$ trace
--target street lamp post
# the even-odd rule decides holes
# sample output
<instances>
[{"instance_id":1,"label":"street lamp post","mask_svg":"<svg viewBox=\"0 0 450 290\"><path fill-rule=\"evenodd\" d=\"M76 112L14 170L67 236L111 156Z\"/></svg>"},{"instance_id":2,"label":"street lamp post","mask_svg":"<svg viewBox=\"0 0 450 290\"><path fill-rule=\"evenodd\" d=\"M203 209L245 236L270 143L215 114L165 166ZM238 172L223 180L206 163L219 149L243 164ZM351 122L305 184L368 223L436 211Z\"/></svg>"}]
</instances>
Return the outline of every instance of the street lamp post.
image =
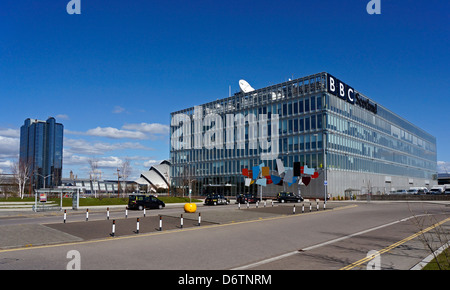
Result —
<instances>
[{"instance_id":1,"label":"street lamp post","mask_svg":"<svg viewBox=\"0 0 450 290\"><path fill-rule=\"evenodd\" d=\"M327 185L328 187L327 180L327 162L326 153L327 135L325 130L324 129L322 141L323 142L322 147L323 147L323 151L324 177L324 205L326 208L327 198Z\"/></svg>"}]
</instances>

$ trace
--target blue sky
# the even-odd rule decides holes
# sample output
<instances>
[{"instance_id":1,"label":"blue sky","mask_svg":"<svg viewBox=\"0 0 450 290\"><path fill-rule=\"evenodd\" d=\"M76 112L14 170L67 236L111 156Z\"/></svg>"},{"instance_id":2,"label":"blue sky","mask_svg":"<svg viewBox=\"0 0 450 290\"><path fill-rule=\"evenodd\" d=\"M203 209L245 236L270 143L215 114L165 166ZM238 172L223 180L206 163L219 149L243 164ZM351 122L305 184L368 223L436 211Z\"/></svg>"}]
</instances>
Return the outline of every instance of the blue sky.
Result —
<instances>
[{"instance_id":1,"label":"blue sky","mask_svg":"<svg viewBox=\"0 0 450 290\"><path fill-rule=\"evenodd\" d=\"M18 130L26 118L46 119L52 115L65 125L64 176L71 170L80 177L88 177L88 158L99 159L104 177L112 179L118 164L127 157L132 161L134 177L154 163L169 158L169 134L170 112L228 96L229 85L235 93L238 89L238 80L244 78L256 89L325 70L379 103L437 137L439 171L450 170L450 116L449 79L450 2L440 0L417 1L405 0L381 0L381 15L370 15L365 11L369 0L265 1L233 0L223 1L81 0L81 15L69 15L66 11L67 0L2 0L0 6L0 170L6 173L18 152Z\"/></svg>"}]
</instances>

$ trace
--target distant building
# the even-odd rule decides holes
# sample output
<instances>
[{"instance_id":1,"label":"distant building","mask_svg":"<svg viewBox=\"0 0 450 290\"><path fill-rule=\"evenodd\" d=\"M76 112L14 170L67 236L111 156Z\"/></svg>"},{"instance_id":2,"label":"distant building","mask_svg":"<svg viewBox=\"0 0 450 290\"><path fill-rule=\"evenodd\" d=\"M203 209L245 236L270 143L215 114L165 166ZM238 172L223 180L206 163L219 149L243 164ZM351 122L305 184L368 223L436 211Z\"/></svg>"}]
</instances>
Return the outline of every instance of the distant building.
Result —
<instances>
[{"instance_id":1,"label":"distant building","mask_svg":"<svg viewBox=\"0 0 450 290\"><path fill-rule=\"evenodd\" d=\"M31 166L32 175L30 181L35 189L55 187L61 185L62 166L63 154L63 132L64 128L62 124L56 122L55 118L51 117L45 121L41 121L36 119L26 119L20 131L20 155L19 159L21 163Z\"/></svg>"},{"instance_id":2,"label":"distant building","mask_svg":"<svg viewBox=\"0 0 450 290\"><path fill-rule=\"evenodd\" d=\"M165 189L169 190L170 186L170 177L169 173L170 169L170 162L164 159L160 164L152 166L148 171L142 172L140 178L135 182L141 185L147 185L148 191L155 191L155 192L159 189Z\"/></svg>"},{"instance_id":3,"label":"distant building","mask_svg":"<svg viewBox=\"0 0 450 290\"><path fill-rule=\"evenodd\" d=\"M441 185L450 184L450 174L448 173L438 173L438 178L437 176L438 181L438 185Z\"/></svg>"}]
</instances>

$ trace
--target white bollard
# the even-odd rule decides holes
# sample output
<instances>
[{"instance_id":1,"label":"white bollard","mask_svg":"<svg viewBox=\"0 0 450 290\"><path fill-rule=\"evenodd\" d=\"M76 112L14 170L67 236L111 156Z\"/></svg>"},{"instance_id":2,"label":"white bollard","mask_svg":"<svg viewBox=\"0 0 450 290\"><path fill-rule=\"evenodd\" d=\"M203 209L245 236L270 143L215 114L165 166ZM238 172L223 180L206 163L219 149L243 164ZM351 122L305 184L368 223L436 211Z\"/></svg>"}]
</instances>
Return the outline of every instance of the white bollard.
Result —
<instances>
[{"instance_id":1,"label":"white bollard","mask_svg":"<svg viewBox=\"0 0 450 290\"><path fill-rule=\"evenodd\" d=\"M181 214L181 221L180 219L181 228L183 228L183 214Z\"/></svg>"},{"instance_id":2,"label":"white bollard","mask_svg":"<svg viewBox=\"0 0 450 290\"><path fill-rule=\"evenodd\" d=\"M201 214L199 211L198 222L198 226L202 225L201 224Z\"/></svg>"},{"instance_id":3,"label":"white bollard","mask_svg":"<svg viewBox=\"0 0 450 290\"><path fill-rule=\"evenodd\" d=\"M137 218L136 232L136 234L139 234L139 218Z\"/></svg>"},{"instance_id":4,"label":"white bollard","mask_svg":"<svg viewBox=\"0 0 450 290\"><path fill-rule=\"evenodd\" d=\"M107 219L108 221L110 216L109 213L109 206L107 209Z\"/></svg>"},{"instance_id":5,"label":"white bollard","mask_svg":"<svg viewBox=\"0 0 450 290\"><path fill-rule=\"evenodd\" d=\"M86 213L86 221L88 221L89 215L89 211L87 208Z\"/></svg>"},{"instance_id":6,"label":"white bollard","mask_svg":"<svg viewBox=\"0 0 450 290\"><path fill-rule=\"evenodd\" d=\"M162 231L162 216L160 216L159 227L159 231Z\"/></svg>"},{"instance_id":7,"label":"white bollard","mask_svg":"<svg viewBox=\"0 0 450 290\"><path fill-rule=\"evenodd\" d=\"M64 223L66 223L66 210L64 210Z\"/></svg>"},{"instance_id":8,"label":"white bollard","mask_svg":"<svg viewBox=\"0 0 450 290\"><path fill-rule=\"evenodd\" d=\"M112 227L112 233L110 234L113 238L115 235L115 220L113 220Z\"/></svg>"}]
</instances>

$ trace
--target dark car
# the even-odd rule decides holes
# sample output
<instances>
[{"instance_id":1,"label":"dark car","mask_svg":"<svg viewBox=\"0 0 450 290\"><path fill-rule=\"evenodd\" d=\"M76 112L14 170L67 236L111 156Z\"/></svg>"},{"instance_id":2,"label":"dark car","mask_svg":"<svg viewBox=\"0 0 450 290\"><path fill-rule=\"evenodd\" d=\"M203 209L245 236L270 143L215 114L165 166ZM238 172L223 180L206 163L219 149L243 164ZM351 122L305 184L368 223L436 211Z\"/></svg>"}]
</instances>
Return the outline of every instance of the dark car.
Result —
<instances>
[{"instance_id":1,"label":"dark car","mask_svg":"<svg viewBox=\"0 0 450 290\"><path fill-rule=\"evenodd\" d=\"M144 208L149 209L161 209L165 207L165 203L154 196L152 195L129 195L128 209L132 209L143 210Z\"/></svg>"},{"instance_id":2,"label":"dark car","mask_svg":"<svg viewBox=\"0 0 450 290\"><path fill-rule=\"evenodd\" d=\"M216 205L225 204L229 204L229 201L225 196L217 194L210 194L212 195L208 195L205 200L205 205Z\"/></svg>"},{"instance_id":3,"label":"dark car","mask_svg":"<svg viewBox=\"0 0 450 290\"><path fill-rule=\"evenodd\" d=\"M299 195L295 195L291 192L279 192L277 196L277 201L282 203L287 202L302 202L303 200L303 198Z\"/></svg>"},{"instance_id":4,"label":"dark car","mask_svg":"<svg viewBox=\"0 0 450 290\"><path fill-rule=\"evenodd\" d=\"M237 196L236 201L238 203L244 204L249 203L256 203L258 200L259 199L255 196L251 194L241 194Z\"/></svg>"}]
</instances>

